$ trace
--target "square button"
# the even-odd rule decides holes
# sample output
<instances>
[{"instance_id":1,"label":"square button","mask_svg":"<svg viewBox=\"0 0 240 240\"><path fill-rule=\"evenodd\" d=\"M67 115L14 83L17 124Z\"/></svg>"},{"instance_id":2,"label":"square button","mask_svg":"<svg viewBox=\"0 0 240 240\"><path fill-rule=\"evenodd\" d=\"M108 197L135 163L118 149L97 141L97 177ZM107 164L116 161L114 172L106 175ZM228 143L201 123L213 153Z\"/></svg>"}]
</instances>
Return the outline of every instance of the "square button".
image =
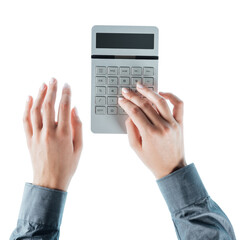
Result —
<instances>
[{"instance_id":1,"label":"square button","mask_svg":"<svg viewBox=\"0 0 240 240\"><path fill-rule=\"evenodd\" d=\"M102 95L106 94L106 88L104 87L96 87L96 94L98 95Z\"/></svg>"},{"instance_id":2,"label":"square button","mask_svg":"<svg viewBox=\"0 0 240 240\"><path fill-rule=\"evenodd\" d=\"M130 75L130 68L128 67L120 67L120 75Z\"/></svg>"},{"instance_id":3,"label":"square button","mask_svg":"<svg viewBox=\"0 0 240 240\"><path fill-rule=\"evenodd\" d=\"M106 84L106 77L96 77L96 85L102 85Z\"/></svg>"},{"instance_id":4,"label":"square button","mask_svg":"<svg viewBox=\"0 0 240 240\"><path fill-rule=\"evenodd\" d=\"M126 77L120 77L120 84L123 85L129 85L130 83L130 78Z\"/></svg>"},{"instance_id":5,"label":"square button","mask_svg":"<svg viewBox=\"0 0 240 240\"><path fill-rule=\"evenodd\" d=\"M108 105L117 105L118 99L117 97L108 97Z\"/></svg>"},{"instance_id":6,"label":"square button","mask_svg":"<svg viewBox=\"0 0 240 240\"><path fill-rule=\"evenodd\" d=\"M142 81L143 80L139 77L133 77L132 80L132 85L135 86L136 86L137 82L141 83Z\"/></svg>"},{"instance_id":7,"label":"square button","mask_svg":"<svg viewBox=\"0 0 240 240\"><path fill-rule=\"evenodd\" d=\"M98 105L105 105L106 104L106 100L105 97L101 97L97 96L95 99L95 104Z\"/></svg>"},{"instance_id":8,"label":"square button","mask_svg":"<svg viewBox=\"0 0 240 240\"><path fill-rule=\"evenodd\" d=\"M140 67L132 67L132 75L141 75L142 73L142 68Z\"/></svg>"},{"instance_id":9,"label":"square button","mask_svg":"<svg viewBox=\"0 0 240 240\"><path fill-rule=\"evenodd\" d=\"M106 73L106 67L102 66L97 66L96 69L96 74L99 75L105 75Z\"/></svg>"},{"instance_id":10,"label":"square button","mask_svg":"<svg viewBox=\"0 0 240 240\"><path fill-rule=\"evenodd\" d=\"M118 81L117 82L118 78L116 77L108 77L108 84L111 85L117 85Z\"/></svg>"},{"instance_id":11,"label":"square button","mask_svg":"<svg viewBox=\"0 0 240 240\"><path fill-rule=\"evenodd\" d=\"M117 107L108 107L108 115L116 115L117 113Z\"/></svg>"},{"instance_id":12,"label":"square button","mask_svg":"<svg viewBox=\"0 0 240 240\"><path fill-rule=\"evenodd\" d=\"M143 71L143 75L148 76L153 76L154 74L154 68L150 67L144 67Z\"/></svg>"},{"instance_id":13,"label":"square button","mask_svg":"<svg viewBox=\"0 0 240 240\"><path fill-rule=\"evenodd\" d=\"M153 82L154 84L153 78L143 78L143 84L147 86L153 86Z\"/></svg>"},{"instance_id":14,"label":"square button","mask_svg":"<svg viewBox=\"0 0 240 240\"><path fill-rule=\"evenodd\" d=\"M108 94L113 95L117 95L118 93L118 88L116 87L108 87Z\"/></svg>"},{"instance_id":15,"label":"square button","mask_svg":"<svg viewBox=\"0 0 240 240\"><path fill-rule=\"evenodd\" d=\"M106 113L106 108L104 107L96 107L95 109L95 113L98 115L105 115Z\"/></svg>"},{"instance_id":16,"label":"square button","mask_svg":"<svg viewBox=\"0 0 240 240\"><path fill-rule=\"evenodd\" d=\"M118 73L118 67L108 67L108 74L111 75L117 75Z\"/></svg>"}]
</instances>

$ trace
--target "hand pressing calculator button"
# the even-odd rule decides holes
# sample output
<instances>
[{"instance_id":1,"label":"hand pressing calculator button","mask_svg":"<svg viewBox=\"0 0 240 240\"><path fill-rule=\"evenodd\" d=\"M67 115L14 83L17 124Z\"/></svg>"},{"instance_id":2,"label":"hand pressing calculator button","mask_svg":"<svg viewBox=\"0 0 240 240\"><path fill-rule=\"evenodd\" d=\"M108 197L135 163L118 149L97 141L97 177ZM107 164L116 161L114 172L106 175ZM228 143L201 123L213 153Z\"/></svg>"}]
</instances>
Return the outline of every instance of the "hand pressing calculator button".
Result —
<instances>
[{"instance_id":1,"label":"hand pressing calculator button","mask_svg":"<svg viewBox=\"0 0 240 240\"><path fill-rule=\"evenodd\" d=\"M122 88L130 89L142 98L144 97L137 91L136 86L137 82L142 83L152 90L157 91L158 85L158 30L156 27L128 26L94 26L92 29L92 67L91 100L91 129L93 133L126 133L126 129L125 122L128 117L127 113L118 105L118 99L122 94Z\"/></svg>"}]
</instances>

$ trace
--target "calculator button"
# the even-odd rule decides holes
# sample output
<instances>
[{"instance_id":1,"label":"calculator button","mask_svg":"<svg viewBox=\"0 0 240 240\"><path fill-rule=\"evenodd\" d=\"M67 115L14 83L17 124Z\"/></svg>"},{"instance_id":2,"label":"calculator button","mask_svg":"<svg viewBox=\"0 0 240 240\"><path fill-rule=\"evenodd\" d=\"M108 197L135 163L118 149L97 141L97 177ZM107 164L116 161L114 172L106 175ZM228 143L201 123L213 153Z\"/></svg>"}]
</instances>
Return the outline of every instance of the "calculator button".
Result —
<instances>
[{"instance_id":1,"label":"calculator button","mask_svg":"<svg viewBox=\"0 0 240 240\"><path fill-rule=\"evenodd\" d=\"M117 101L118 101L117 97L108 97L108 105L117 105Z\"/></svg>"},{"instance_id":2,"label":"calculator button","mask_svg":"<svg viewBox=\"0 0 240 240\"><path fill-rule=\"evenodd\" d=\"M120 84L125 85L129 85L130 83L130 79L127 77L120 77Z\"/></svg>"},{"instance_id":3,"label":"calculator button","mask_svg":"<svg viewBox=\"0 0 240 240\"><path fill-rule=\"evenodd\" d=\"M118 73L118 68L116 67L108 67L108 74L111 75L117 75Z\"/></svg>"},{"instance_id":4,"label":"calculator button","mask_svg":"<svg viewBox=\"0 0 240 240\"><path fill-rule=\"evenodd\" d=\"M131 88L132 91L139 96L141 95L139 91L135 88Z\"/></svg>"},{"instance_id":5,"label":"calculator button","mask_svg":"<svg viewBox=\"0 0 240 240\"><path fill-rule=\"evenodd\" d=\"M106 108L104 107L99 107L99 106L95 108L95 113L98 115L105 115L106 113Z\"/></svg>"},{"instance_id":6,"label":"calculator button","mask_svg":"<svg viewBox=\"0 0 240 240\"><path fill-rule=\"evenodd\" d=\"M143 75L148 76L153 76L154 74L154 68L150 67L145 67L143 70Z\"/></svg>"},{"instance_id":7,"label":"calculator button","mask_svg":"<svg viewBox=\"0 0 240 240\"><path fill-rule=\"evenodd\" d=\"M117 113L117 107L108 107L108 115L116 115Z\"/></svg>"},{"instance_id":8,"label":"calculator button","mask_svg":"<svg viewBox=\"0 0 240 240\"><path fill-rule=\"evenodd\" d=\"M142 68L140 67L132 67L132 75L141 75L142 73Z\"/></svg>"},{"instance_id":9,"label":"calculator button","mask_svg":"<svg viewBox=\"0 0 240 240\"><path fill-rule=\"evenodd\" d=\"M118 81L117 77L108 77L108 84L113 85L117 85L117 81L118 83L117 79Z\"/></svg>"},{"instance_id":10,"label":"calculator button","mask_svg":"<svg viewBox=\"0 0 240 240\"><path fill-rule=\"evenodd\" d=\"M130 75L130 68L128 67L120 67L120 75Z\"/></svg>"},{"instance_id":11,"label":"calculator button","mask_svg":"<svg viewBox=\"0 0 240 240\"><path fill-rule=\"evenodd\" d=\"M132 91L136 93L139 93L136 88L131 88Z\"/></svg>"},{"instance_id":12,"label":"calculator button","mask_svg":"<svg viewBox=\"0 0 240 240\"><path fill-rule=\"evenodd\" d=\"M118 88L116 87L108 87L108 94L117 95L118 91Z\"/></svg>"},{"instance_id":13,"label":"calculator button","mask_svg":"<svg viewBox=\"0 0 240 240\"><path fill-rule=\"evenodd\" d=\"M153 78L143 78L143 84L147 86L153 86Z\"/></svg>"},{"instance_id":14,"label":"calculator button","mask_svg":"<svg viewBox=\"0 0 240 240\"><path fill-rule=\"evenodd\" d=\"M96 94L98 95L102 95L106 94L106 88L104 87L96 87Z\"/></svg>"},{"instance_id":15,"label":"calculator button","mask_svg":"<svg viewBox=\"0 0 240 240\"><path fill-rule=\"evenodd\" d=\"M96 77L96 85L102 85L106 84L106 77Z\"/></svg>"},{"instance_id":16,"label":"calculator button","mask_svg":"<svg viewBox=\"0 0 240 240\"><path fill-rule=\"evenodd\" d=\"M126 115L127 113L120 107L119 106L118 111L119 115Z\"/></svg>"},{"instance_id":17,"label":"calculator button","mask_svg":"<svg viewBox=\"0 0 240 240\"><path fill-rule=\"evenodd\" d=\"M106 104L106 100L105 97L96 97L95 100L96 105L105 105Z\"/></svg>"},{"instance_id":18,"label":"calculator button","mask_svg":"<svg viewBox=\"0 0 240 240\"><path fill-rule=\"evenodd\" d=\"M96 69L96 74L99 75L105 75L106 73L106 67L101 66L97 66Z\"/></svg>"},{"instance_id":19,"label":"calculator button","mask_svg":"<svg viewBox=\"0 0 240 240\"><path fill-rule=\"evenodd\" d=\"M133 78L132 79L132 85L135 86L136 86L137 82L141 83L142 79L139 77L135 77Z\"/></svg>"},{"instance_id":20,"label":"calculator button","mask_svg":"<svg viewBox=\"0 0 240 240\"><path fill-rule=\"evenodd\" d=\"M130 89L128 88L130 87L126 87L123 86L119 87L119 94L123 95L122 94L122 88Z\"/></svg>"}]
</instances>

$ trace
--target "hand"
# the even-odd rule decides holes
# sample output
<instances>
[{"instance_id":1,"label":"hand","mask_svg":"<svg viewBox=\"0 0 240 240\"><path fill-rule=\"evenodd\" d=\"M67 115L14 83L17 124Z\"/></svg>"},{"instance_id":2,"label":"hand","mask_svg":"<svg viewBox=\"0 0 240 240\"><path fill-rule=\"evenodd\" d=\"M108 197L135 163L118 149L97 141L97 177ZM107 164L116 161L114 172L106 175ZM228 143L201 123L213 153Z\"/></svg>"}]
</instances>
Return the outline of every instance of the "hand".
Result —
<instances>
[{"instance_id":1,"label":"hand","mask_svg":"<svg viewBox=\"0 0 240 240\"><path fill-rule=\"evenodd\" d=\"M46 84L42 84L37 97L33 104L33 98L29 96L25 109L23 120L27 143L31 158L33 167L33 184L45 187L66 191L73 175L77 167L82 149L82 124L78 116L76 107L71 110L71 90L69 85L65 83L62 93L58 114L58 119L55 123L55 112L54 108L57 90L57 83L56 79L52 79L49 84L48 88Z\"/></svg>"},{"instance_id":2,"label":"hand","mask_svg":"<svg viewBox=\"0 0 240 240\"><path fill-rule=\"evenodd\" d=\"M123 89L123 94L124 98L119 98L118 103L122 107L130 117L126 120L126 126L130 145L146 166L150 169L157 179L161 178L186 165L184 157L183 130L183 102L171 93L156 93L144 86L138 83L137 85L137 89L145 98L140 97L139 95L128 89ZM174 107L172 115L165 98L170 100Z\"/></svg>"}]
</instances>

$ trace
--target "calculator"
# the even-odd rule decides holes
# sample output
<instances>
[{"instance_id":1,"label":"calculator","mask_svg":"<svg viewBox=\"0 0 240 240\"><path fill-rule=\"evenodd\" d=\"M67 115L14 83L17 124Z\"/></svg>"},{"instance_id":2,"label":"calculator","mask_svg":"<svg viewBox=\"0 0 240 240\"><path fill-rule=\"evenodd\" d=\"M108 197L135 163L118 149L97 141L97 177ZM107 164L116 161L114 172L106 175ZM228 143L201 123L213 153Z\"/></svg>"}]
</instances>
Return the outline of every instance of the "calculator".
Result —
<instances>
[{"instance_id":1,"label":"calculator","mask_svg":"<svg viewBox=\"0 0 240 240\"><path fill-rule=\"evenodd\" d=\"M157 92L158 84L158 28L151 26L104 26L97 25L92 27L91 72L91 131L94 133L126 133L125 120L129 117L126 113L118 104L118 99L122 94L122 88L124 87L136 92L136 83L139 82L151 89Z\"/></svg>"}]
</instances>

